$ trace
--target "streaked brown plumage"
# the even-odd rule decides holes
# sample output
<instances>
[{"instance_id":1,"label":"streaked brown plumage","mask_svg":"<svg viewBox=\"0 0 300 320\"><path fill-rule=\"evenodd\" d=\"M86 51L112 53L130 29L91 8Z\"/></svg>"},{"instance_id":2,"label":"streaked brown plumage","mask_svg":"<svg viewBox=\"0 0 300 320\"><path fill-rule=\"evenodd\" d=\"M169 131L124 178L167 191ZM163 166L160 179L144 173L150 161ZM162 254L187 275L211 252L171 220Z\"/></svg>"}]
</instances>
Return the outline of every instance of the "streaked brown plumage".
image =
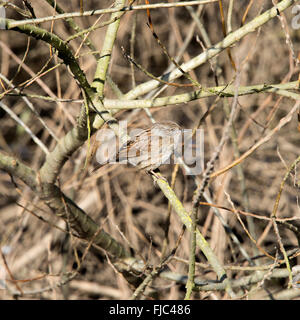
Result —
<instances>
[{"instance_id":1,"label":"streaked brown plumage","mask_svg":"<svg viewBox=\"0 0 300 320\"><path fill-rule=\"evenodd\" d=\"M142 130L124 145L120 149L116 155L117 162L127 162L141 170L145 170L155 175L153 171L159 167L169 159L179 145L181 145L181 127L172 121L163 121L155 123L143 130ZM97 170L99 166L93 170L93 171Z\"/></svg>"},{"instance_id":2,"label":"streaked brown plumage","mask_svg":"<svg viewBox=\"0 0 300 320\"><path fill-rule=\"evenodd\" d=\"M135 166L139 169L143 169L147 171L152 171L156 169L170 158L176 148L181 141L181 130L180 126L173 122L169 121L162 122L158 122L143 130L135 136L124 146L120 150L117 155L117 160L120 161L127 159L129 163Z\"/></svg>"}]
</instances>

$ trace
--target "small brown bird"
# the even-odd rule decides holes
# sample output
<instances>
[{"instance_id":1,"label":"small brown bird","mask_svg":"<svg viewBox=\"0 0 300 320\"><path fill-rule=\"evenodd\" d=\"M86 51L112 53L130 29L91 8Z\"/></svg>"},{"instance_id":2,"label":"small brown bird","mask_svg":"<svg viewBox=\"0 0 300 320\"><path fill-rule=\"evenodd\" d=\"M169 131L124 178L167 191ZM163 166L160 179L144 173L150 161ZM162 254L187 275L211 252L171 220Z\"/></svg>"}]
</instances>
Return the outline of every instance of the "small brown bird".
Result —
<instances>
[{"instance_id":1,"label":"small brown bird","mask_svg":"<svg viewBox=\"0 0 300 320\"><path fill-rule=\"evenodd\" d=\"M162 122L158 122L141 131L124 145L120 149L116 155L117 162L124 162L124 160L141 170L145 170L157 177L154 171L156 169L168 160L181 143L181 136L182 130L180 126L173 122L169 121L164 121ZM97 167L94 171L98 169Z\"/></svg>"}]
</instances>

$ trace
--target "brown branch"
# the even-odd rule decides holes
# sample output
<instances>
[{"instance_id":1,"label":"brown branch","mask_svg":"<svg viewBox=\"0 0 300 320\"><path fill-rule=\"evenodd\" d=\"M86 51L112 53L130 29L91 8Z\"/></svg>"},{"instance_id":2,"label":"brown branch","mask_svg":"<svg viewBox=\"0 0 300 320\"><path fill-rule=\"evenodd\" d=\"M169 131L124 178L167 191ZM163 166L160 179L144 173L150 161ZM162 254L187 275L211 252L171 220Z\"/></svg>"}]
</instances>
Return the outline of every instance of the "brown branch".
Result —
<instances>
[{"instance_id":1,"label":"brown branch","mask_svg":"<svg viewBox=\"0 0 300 320\"><path fill-rule=\"evenodd\" d=\"M249 149L237 159L232 162L232 163L221 169L212 173L209 178L214 178L222 174L223 174L235 166L239 164L249 156L258 148L262 145L270 140L274 134L278 132L281 128L291 121L293 114L298 110L300 103L298 100L291 110L285 117L281 119L277 126L273 129L264 137L257 142Z\"/></svg>"},{"instance_id":2,"label":"brown branch","mask_svg":"<svg viewBox=\"0 0 300 320\"><path fill-rule=\"evenodd\" d=\"M35 190L37 186L36 173L35 171L21 162L14 158L6 155L2 152L0 152L0 169L1 169L14 176L17 177L22 180L25 184L29 186L30 188Z\"/></svg>"},{"instance_id":3,"label":"brown branch","mask_svg":"<svg viewBox=\"0 0 300 320\"><path fill-rule=\"evenodd\" d=\"M36 172L21 162L9 156L7 156L0 152L0 169L2 169L10 174L19 178L35 192L41 200L43 200L54 213L69 223L70 227L76 231L80 238L87 240L93 239L93 243L99 246L110 253L112 256L120 258L129 257L130 255L125 248L103 230L99 231L99 226L80 208L70 199L62 193L58 187L51 183L41 183L37 176Z\"/></svg>"}]
</instances>

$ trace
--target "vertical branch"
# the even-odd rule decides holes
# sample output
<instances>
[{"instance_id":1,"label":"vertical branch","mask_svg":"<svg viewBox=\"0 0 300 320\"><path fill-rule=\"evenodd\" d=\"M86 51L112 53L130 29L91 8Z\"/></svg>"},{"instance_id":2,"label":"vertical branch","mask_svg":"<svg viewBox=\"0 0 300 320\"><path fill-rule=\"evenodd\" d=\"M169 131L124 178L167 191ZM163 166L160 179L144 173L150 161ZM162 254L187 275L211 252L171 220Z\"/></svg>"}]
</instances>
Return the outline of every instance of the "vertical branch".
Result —
<instances>
[{"instance_id":1,"label":"vertical branch","mask_svg":"<svg viewBox=\"0 0 300 320\"><path fill-rule=\"evenodd\" d=\"M216 273L220 282L225 282L226 290L231 297L234 297L234 293L233 293L228 279L227 278L226 272L211 248L203 236L197 228L195 234L196 239L196 243L199 247ZM154 178L157 184L168 199L173 207L175 211L180 218L182 222L191 233L192 231L192 221L190 216L176 196L174 192L166 181L162 179L158 179Z\"/></svg>"},{"instance_id":2,"label":"vertical branch","mask_svg":"<svg viewBox=\"0 0 300 320\"><path fill-rule=\"evenodd\" d=\"M95 88L99 96L99 97L103 97L104 89L108 67L111 59L111 56L116 37L117 33L120 23L120 19L119 19L112 23L108 26L105 38L98 62L92 85L93 88ZM126 0L116 0L115 7L120 9L125 6ZM125 12L117 12L112 14L111 19L120 18Z\"/></svg>"},{"instance_id":3,"label":"vertical branch","mask_svg":"<svg viewBox=\"0 0 300 320\"><path fill-rule=\"evenodd\" d=\"M238 101L238 94L239 76L238 72L236 79L236 83L235 94L229 119L223 132L221 140L214 153L208 163L205 171L203 175L203 180L201 184L197 188L194 194L193 200L193 204L191 217L192 221L190 243L191 245L189 261L189 270L187 286L187 290L185 299L189 299L191 293L194 285L195 263L195 253L196 245L195 247L196 238L197 216L198 209L200 202L200 200L210 179L210 175L213 169L214 164L220 153L222 148L228 139L229 128L231 127L233 122ZM232 290L228 280L227 287L227 291L230 296L234 297L235 295ZM225 270L222 268L224 273L222 274L226 276Z\"/></svg>"},{"instance_id":4,"label":"vertical branch","mask_svg":"<svg viewBox=\"0 0 300 320\"><path fill-rule=\"evenodd\" d=\"M289 272L289 285L293 284L292 283L292 274L290 265L288 257L283 245L281 239L276 221L276 217L279 204L282 192L286 181L291 173L300 161L300 155L292 164L288 169L280 185L280 188L275 201L271 216L272 220L273 227L277 237L278 242L286 264L286 266Z\"/></svg>"},{"instance_id":5,"label":"vertical branch","mask_svg":"<svg viewBox=\"0 0 300 320\"><path fill-rule=\"evenodd\" d=\"M101 118L103 120L97 123L97 127L101 126L103 122L107 122L110 127L116 134L120 136L122 143L124 143L130 138L125 133L120 130L117 120L112 116L112 112L105 109L103 105L102 100L104 96L104 88L108 69L111 58L112 51L114 46L117 34L118 29L120 24L120 19L124 12L117 12L112 14L111 19L118 19L112 23L108 26L103 45L97 65L92 86L97 93L96 97L93 101L93 104L97 111L98 114ZM116 8L123 8L127 0L116 0L115 5Z\"/></svg>"}]
</instances>

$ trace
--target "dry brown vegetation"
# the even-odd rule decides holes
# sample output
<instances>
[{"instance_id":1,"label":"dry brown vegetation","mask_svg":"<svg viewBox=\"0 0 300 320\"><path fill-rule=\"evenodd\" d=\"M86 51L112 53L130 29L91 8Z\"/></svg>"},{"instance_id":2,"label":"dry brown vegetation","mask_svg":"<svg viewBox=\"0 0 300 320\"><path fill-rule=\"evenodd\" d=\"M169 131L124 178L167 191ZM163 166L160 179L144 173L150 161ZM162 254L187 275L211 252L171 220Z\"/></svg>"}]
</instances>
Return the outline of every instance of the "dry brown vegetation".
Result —
<instances>
[{"instance_id":1,"label":"dry brown vegetation","mask_svg":"<svg viewBox=\"0 0 300 320\"><path fill-rule=\"evenodd\" d=\"M225 97L221 94L184 103L149 110L156 121L173 120L185 128L195 128L206 111L211 110L201 125L204 135L206 165L217 150L218 155L209 174L197 176L197 181L180 166L165 165L160 168L161 173L168 181L187 212L195 208L195 192L200 184L211 175L199 200L197 226L226 272L236 299L299 299L300 291L295 284L290 270L299 263L299 157L300 147L297 115L300 95L296 85L299 73L298 60L300 32L292 27L292 8L300 1L296 1L283 12L244 36L232 46L198 67L192 69L188 74L205 88L231 84L236 91L244 86L270 84L269 91L261 90L239 97L236 104L234 97ZM106 165L94 173L89 172L97 162L91 161L85 170L85 161L90 149L95 148L95 134L91 139L91 148L86 134L84 145L77 147L62 167L54 183L103 230L118 242L133 258L143 261L143 268L128 280L128 275L110 251L91 245L91 237L81 233L68 220L73 210L63 198L59 198L65 211L64 220L59 217L46 197L41 196L39 188L31 188L11 164L0 162L0 245L2 252L0 263L2 274L6 273L6 289L0 290L0 299L23 298L32 299L129 299L143 280L156 268L160 271L139 293L138 299L183 299L186 294L185 284L175 279L174 275L188 276L191 251L190 234L158 185L154 185L152 177L131 167L123 165ZM10 83L1 78L1 103L9 108L52 153L57 143L39 119L43 120L59 140L77 125L80 109L84 110L82 89L69 68L48 43L15 30L0 30L1 73ZM150 80L148 76L124 58L121 47L149 72L156 76L163 75L172 63L164 53L147 25L147 10L133 10L122 15L108 70L108 74L123 94ZM202 6L151 9L151 17L155 31L170 55L175 58L183 47L186 39L190 39L178 62L182 64L201 54L208 45L203 35L214 45L224 38L219 2L213 2ZM24 129L24 125L16 122L4 109L0 107L0 157L9 156L20 161L37 172L36 179L39 184L39 171L46 159L45 153ZM198 284L191 295L192 299L230 299L230 292L213 285L218 276L200 248L196 247L195 277ZM229 26L227 22L231 0L222 1L227 33L251 21L280 1L261 0L251 1L234 1ZM98 59L82 39L78 37L68 43L89 82L93 82ZM124 110L113 115L118 120L127 120L131 128L143 128L152 122L144 109ZM41 23L37 26L57 35L64 40L76 33L66 19ZM110 19L110 14L73 18L80 28L85 29ZM31 3L36 18L52 16L55 11L45 0L36 0ZM108 26L90 32L88 36L95 48L101 52ZM197 87L177 87L169 85L159 94L160 98L195 91ZM83 1L84 11L111 7L114 1ZM79 1L58 1L65 12L79 12ZM18 20L27 19L10 6L6 10L6 18ZM116 91L106 81L104 92L104 98L118 99ZM291 84L284 90L273 93L271 84ZM9 1L26 12L29 18L31 14L22 1ZM248 152L249 154L223 173L219 171ZM138 95L136 99L150 99L155 90ZM182 76L172 82L189 84L189 80ZM25 98L35 107L36 114L32 113ZM214 207L201 203L208 202L208 194ZM222 216L230 231L221 222L218 214ZM90 109L90 120L95 119L95 113ZM223 137L225 142L218 151L218 145ZM236 70L229 58L230 51ZM230 119L232 107L236 111ZM199 18L192 19L191 12ZM203 30L198 29L201 22Z\"/></svg>"}]
</instances>

